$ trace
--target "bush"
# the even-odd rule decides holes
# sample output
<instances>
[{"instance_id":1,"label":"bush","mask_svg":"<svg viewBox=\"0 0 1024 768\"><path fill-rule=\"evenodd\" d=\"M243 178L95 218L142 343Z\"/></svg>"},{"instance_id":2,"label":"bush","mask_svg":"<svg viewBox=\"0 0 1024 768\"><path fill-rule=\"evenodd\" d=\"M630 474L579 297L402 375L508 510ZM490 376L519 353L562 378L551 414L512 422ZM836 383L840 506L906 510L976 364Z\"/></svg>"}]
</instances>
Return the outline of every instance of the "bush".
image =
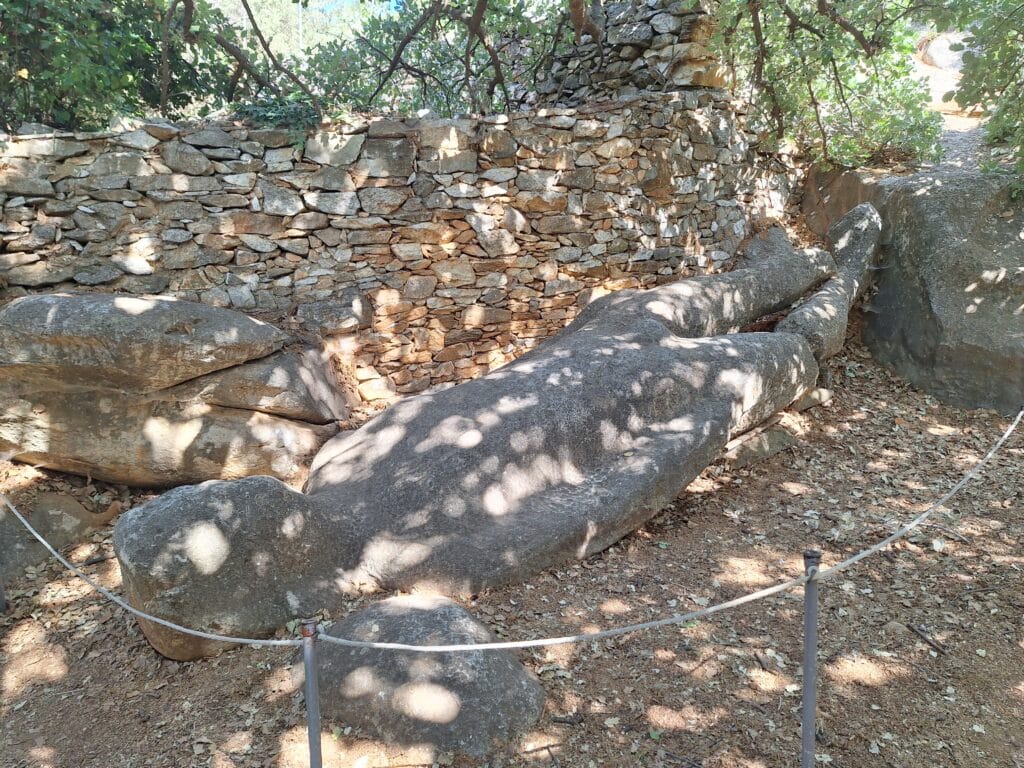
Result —
<instances>
[{"instance_id":1,"label":"bush","mask_svg":"<svg viewBox=\"0 0 1024 768\"><path fill-rule=\"evenodd\" d=\"M167 3L162 0L4 0L0 5L0 120L12 125L22 120L37 121L64 128L101 128L112 115L138 113L160 106L162 35ZM203 43L188 44L172 34L169 49L168 111L173 113L188 106L203 95L221 93L230 73L222 58ZM205 18L216 16L206 5L200 9Z\"/></svg>"}]
</instances>

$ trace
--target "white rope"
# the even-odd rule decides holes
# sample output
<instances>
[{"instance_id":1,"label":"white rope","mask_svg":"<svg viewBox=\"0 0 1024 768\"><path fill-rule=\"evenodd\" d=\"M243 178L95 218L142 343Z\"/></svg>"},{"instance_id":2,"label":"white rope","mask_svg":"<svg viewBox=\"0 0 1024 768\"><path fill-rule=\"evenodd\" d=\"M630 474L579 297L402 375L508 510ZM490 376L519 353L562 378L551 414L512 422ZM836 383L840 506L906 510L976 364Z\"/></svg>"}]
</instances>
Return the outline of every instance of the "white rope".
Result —
<instances>
[{"instance_id":1,"label":"white rope","mask_svg":"<svg viewBox=\"0 0 1024 768\"><path fill-rule=\"evenodd\" d=\"M250 645L299 646L304 642L300 639L259 639L230 637L187 628L136 609L118 596L99 585L77 567L62 556L23 516L5 495L0 494L0 498L24 527L63 565L92 588L108 599L135 616L186 634L205 639L230 643Z\"/></svg>"},{"instance_id":2,"label":"white rope","mask_svg":"<svg viewBox=\"0 0 1024 768\"><path fill-rule=\"evenodd\" d=\"M560 637L518 641L509 641L473 644L437 645L415 645L348 640L321 633L317 635L318 639L329 643L348 647L440 653L471 651L521 649L593 641L671 625L682 624L774 595L806 583L813 575L813 571L808 574L741 597L690 613L673 615L662 619L595 632Z\"/></svg>"},{"instance_id":3,"label":"white rope","mask_svg":"<svg viewBox=\"0 0 1024 768\"><path fill-rule=\"evenodd\" d=\"M596 632L542 639L471 644L426 645L350 640L317 632L316 639L335 645L365 649L411 651L426 653L443 653L522 649L594 641L666 626L683 624L790 590L811 580L820 580L846 569L886 547L921 525L933 512L952 498L986 466L1014 432L1024 417L1023 407L1012 423L984 457L969 470L954 487L911 522L877 544L825 570L812 567L802 576L701 610L660 619ZM119 597L99 586L75 566L65 559L35 530L6 497L0 494L0 498L28 530L67 568L93 588L118 605L138 617L196 637L230 643L256 645L296 646L302 644L302 640L266 640L230 637L193 630L137 610Z\"/></svg>"},{"instance_id":4,"label":"white rope","mask_svg":"<svg viewBox=\"0 0 1024 768\"><path fill-rule=\"evenodd\" d=\"M954 496L983 469L1001 448L1013 433L1024 417L1024 408L1022 408L1006 431L983 458L978 462L942 497L912 521L875 545L827 569L820 571L816 578L821 580L846 569L869 556L887 547L925 522L936 510L947 502Z\"/></svg>"}]
</instances>

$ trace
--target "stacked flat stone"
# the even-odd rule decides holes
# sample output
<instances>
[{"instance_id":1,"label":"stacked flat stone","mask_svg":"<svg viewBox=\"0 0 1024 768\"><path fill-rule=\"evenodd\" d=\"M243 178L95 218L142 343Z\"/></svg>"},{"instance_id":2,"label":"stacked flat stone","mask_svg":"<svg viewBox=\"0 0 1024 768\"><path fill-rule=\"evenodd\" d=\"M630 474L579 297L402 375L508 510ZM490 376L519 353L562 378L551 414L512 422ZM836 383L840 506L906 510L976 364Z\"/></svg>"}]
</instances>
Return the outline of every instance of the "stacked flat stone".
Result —
<instances>
[{"instance_id":1,"label":"stacked flat stone","mask_svg":"<svg viewBox=\"0 0 1024 768\"><path fill-rule=\"evenodd\" d=\"M155 294L258 313L273 322L291 322L323 335L355 376L363 401L384 400L442 383L471 379L515 358L566 325L590 296L626 288L648 287L713 270L727 262L746 233L745 219L780 213L791 182L783 169L765 166L751 147L736 106L717 90L693 90L599 105L457 120L368 118L315 132L151 123L125 133L13 137L0 147L0 304L27 293L62 291Z\"/></svg>"},{"instance_id":2,"label":"stacked flat stone","mask_svg":"<svg viewBox=\"0 0 1024 768\"><path fill-rule=\"evenodd\" d=\"M555 59L546 82L539 89L542 103L569 105L610 98L624 98L650 91L671 91L691 87L723 88L727 82L726 72L708 46L715 27L712 3L677 0L634 0L606 5L603 22L604 34L600 42L587 35L580 44Z\"/></svg>"}]
</instances>

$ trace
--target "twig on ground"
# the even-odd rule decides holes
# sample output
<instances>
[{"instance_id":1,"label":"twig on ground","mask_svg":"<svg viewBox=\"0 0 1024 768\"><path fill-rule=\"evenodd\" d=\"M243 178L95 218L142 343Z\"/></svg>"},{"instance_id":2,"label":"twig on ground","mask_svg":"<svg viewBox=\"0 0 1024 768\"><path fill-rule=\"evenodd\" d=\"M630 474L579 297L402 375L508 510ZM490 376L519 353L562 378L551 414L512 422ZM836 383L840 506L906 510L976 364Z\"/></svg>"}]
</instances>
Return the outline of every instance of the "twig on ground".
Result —
<instances>
[{"instance_id":1,"label":"twig on ground","mask_svg":"<svg viewBox=\"0 0 1024 768\"><path fill-rule=\"evenodd\" d=\"M946 649L938 642L930 637L924 630L910 623L905 623L905 626L920 637L925 642L936 651L944 655L948 653Z\"/></svg>"}]
</instances>

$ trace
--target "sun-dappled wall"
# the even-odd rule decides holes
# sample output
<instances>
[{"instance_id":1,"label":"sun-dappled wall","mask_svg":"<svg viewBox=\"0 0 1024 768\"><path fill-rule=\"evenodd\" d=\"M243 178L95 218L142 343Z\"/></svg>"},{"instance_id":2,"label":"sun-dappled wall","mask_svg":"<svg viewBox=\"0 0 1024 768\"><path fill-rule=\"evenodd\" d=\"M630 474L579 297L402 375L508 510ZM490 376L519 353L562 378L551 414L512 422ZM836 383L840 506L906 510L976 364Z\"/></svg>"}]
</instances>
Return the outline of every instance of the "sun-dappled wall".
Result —
<instances>
[{"instance_id":1,"label":"sun-dappled wall","mask_svg":"<svg viewBox=\"0 0 1024 768\"><path fill-rule=\"evenodd\" d=\"M790 189L785 167L754 152L735 105L720 90L696 89L673 93L654 93L576 108L452 120L361 117L308 134L284 129L257 129L236 125L173 125L149 122L123 133L11 137L0 145L0 303L32 291L104 291L168 295L283 318L325 335L356 371L364 400L384 398L478 375L517 356L566 324L594 293L654 285L722 267L747 233L747 218L779 214Z\"/></svg>"}]
</instances>

